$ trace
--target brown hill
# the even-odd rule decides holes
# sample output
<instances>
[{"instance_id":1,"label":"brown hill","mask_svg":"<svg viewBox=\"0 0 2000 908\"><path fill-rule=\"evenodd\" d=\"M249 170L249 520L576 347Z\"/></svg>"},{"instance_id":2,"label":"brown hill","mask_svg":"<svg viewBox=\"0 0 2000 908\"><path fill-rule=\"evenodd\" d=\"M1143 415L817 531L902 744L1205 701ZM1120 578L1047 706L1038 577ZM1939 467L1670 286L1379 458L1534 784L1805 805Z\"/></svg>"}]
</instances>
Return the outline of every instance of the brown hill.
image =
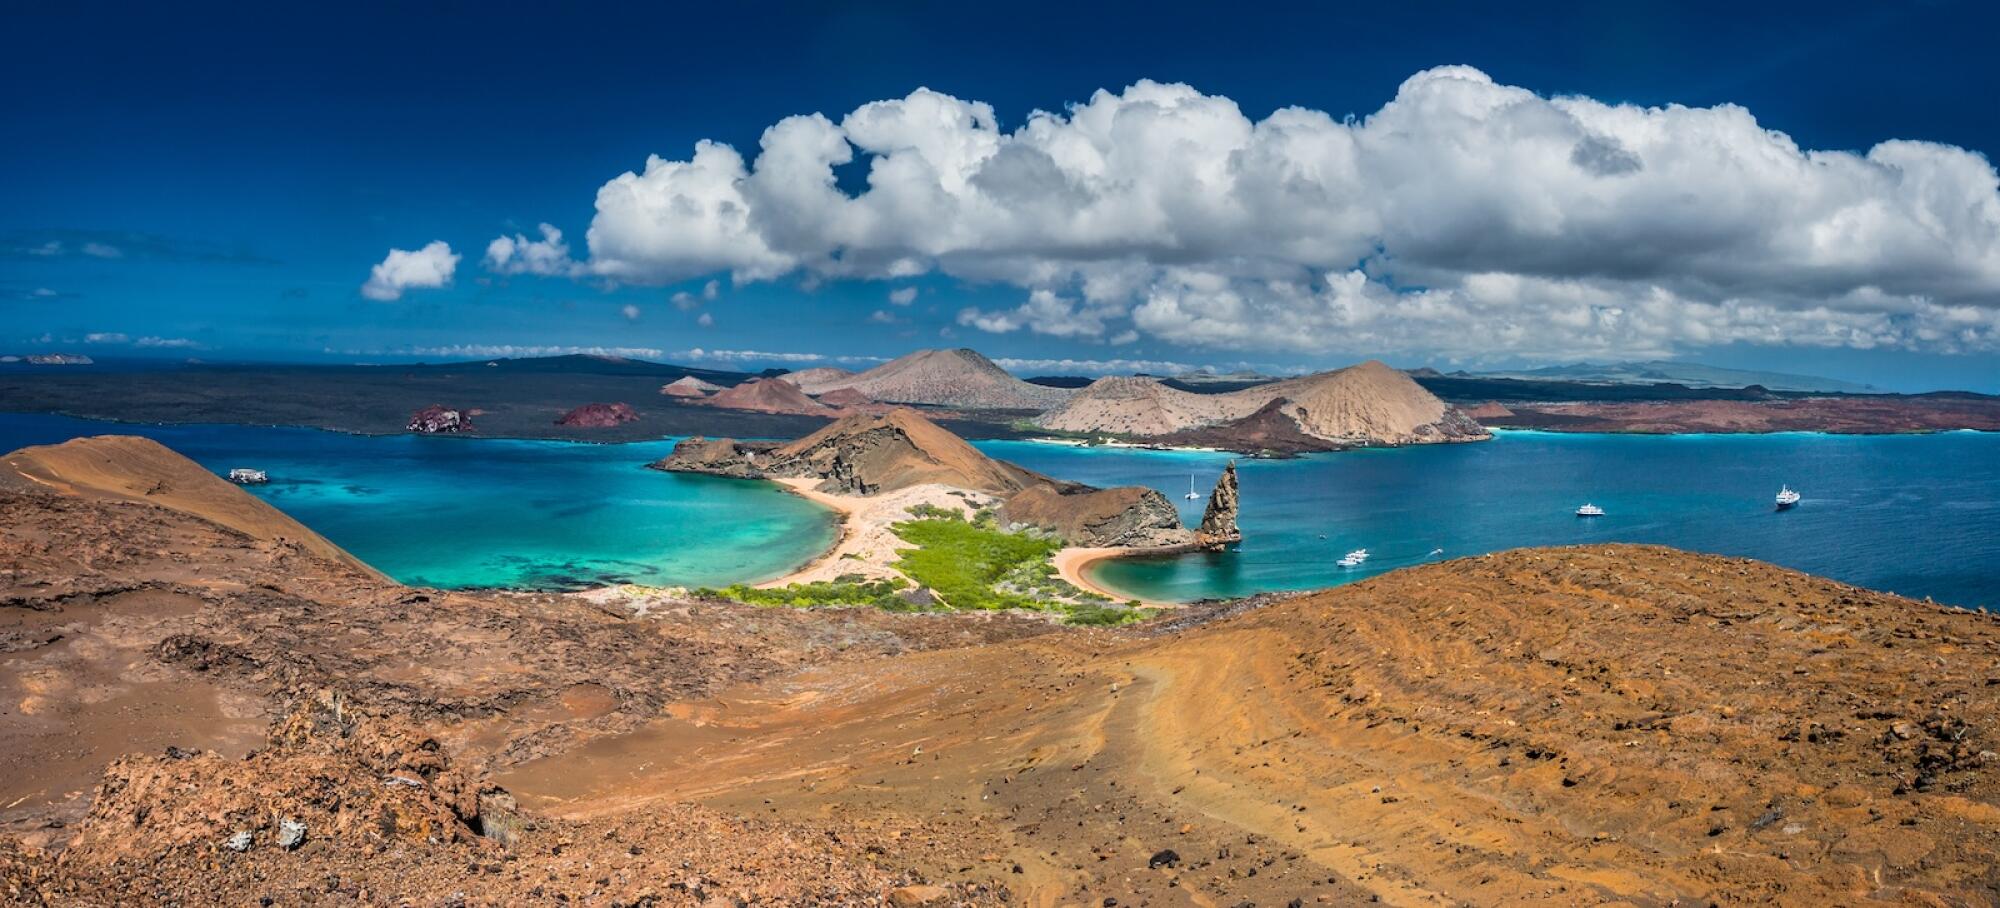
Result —
<instances>
[{"instance_id":1,"label":"brown hill","mask_svg":"<svg viewBox=\"0 0 2000 908\"><path fill-rule=\"evenodd\" d=\"M820 394L829 389L839 387L854 375L853 371L831 366L810 368L782 374L780 379L798 386L809 394Z\"/></svg>"},{"instance_id":2,"label":"brown hill","mask_svg":"<svg viewBox=\"0 0 2000 908\"><path fill-rule=\"evenodd\" d=\"M58 445L23 448L5 456L4 462L16 481L25 481L66 494L97 500L116 500L153 504L209 521L259 541L294 545L318 557L374 574L373 570L311 530L247 492L155 441L131 436L97 436L70 440Z\"/></svg>"},{"instance_id":3,"label":"brown hill","mask_svg":"<svg viewBox=\"0 0 2000 908\"><path fill-rule=\"evenodd\" d=\"M796 386L778 379L755 378L733 387L716 392L701 402L708 405L722 408L767 413L806 415L830 415L833 410L809 397Z\"/></svg>"},{"instance_id":4,"label":"brown hill","mask_svg":"<svg viewBox=\"0 0 2000 908\"><path fill-rule=\"evenodd\" d=\"M996 495L1003 500L1002 517L1012 524L1042 527L1079 546L1169 546L1193 544L1195 536L1183 527L1172 504L1157 490L1135 487L1104 489L1058 481L983 454L957 436L906 407L885 412L847 416L802 439L780 445L694 438L679 443L670 456L653 465L657 469L751 478L804 478L817 480L816 490L832 494L870 496L920 485L935 484Z\"/></svg>"},{"instance_id":5,"label":"brown hill","mask_svg":"<svg viewBox=\"0 0 2000 908\"><path fill-rule=\"evenodd\" d=\"M904 407L879 414L860 414L844 417L803 438L782 444L691 438L677 445L671 455L653 466L666 471L699 472L750 478L819 478L819 490L834 494L869 495L930 483L1005 495L1046 479L1038 474L989 458L952 433Z\"/></svg>"},{"instance_id":6,"label":"brown hill","mask_svg":"<svg viewBox=\"0 0 2000 908\"><path fill-rule=\"evenodd\" d=\"M964 409L1044 410L1062 403L1074 392L1070 390L1036 385L1020 380L975 351L968 349L934 349L917 351L857 374L835 378L814 377L803 381L806 392L820 394L842 388L855 389L873 400Z\"/></svg>"},{"instance_id":7,"label":"brown hill","mask_svg":"<svg viewBox=\"0 0 2000 908\"><path fill-rule=\"evenodd\" d=\"M1105 433L1248 450L1293 450L1361 445L1394 445L1489 438L1483 428L1418 385L1411 377L1374 360L1353 366L1209 396L1180 391L1149 378L1102 378L1035 421L1047 429L1078 433Z\"/></svg>"},{"instance_id":8,"label":"brown hill","mask_svg":"<svg viewBox=\"0 0 2000 908\"><path fill-rule=\"evenodd\" d=\"M689 375L661 386L659 393L667 396L687 398L700 398L719 390L718 386Z\"/></svg>"},{"instance_id":9,"label":"brown hill","mask_svg":"<svg viewBox=\"0 0 2000 908\"><path fill-rule=\"evenodd\" d=\"M1192 546L1198 540L1182 524L1178 513L1165 495L1151 488L1130 486L1101 489L1074 483L1039 482L1007 497L999 512L1002 520L1009 525L1038 527L1074 545L1100 547L1173 548Z\"/></svg>"},{"instance_id":10,"label":"brown hill","mask_svg":"<svg viewBox=\"0 0 2000 908\"><path fill-rule=\"evenodd\" d=\"M1261 406L1250 397L1231 394L1198 394L1169 387L1155 378L1135 376L1106 376L1080 390L1066 402L1036 419L1036 424L1051 430L1080 433L1104 433L1140 437L1160 436L1195 427L1207 426L1247 417Z\"/></svg>"},{"instance_id":11,"label":"brown hill","mask_svg":"<svg viewBox=\"0 0 2000 908\"><path fill-rule=\"evenodd\" d=\"M1490 436L1482 427L1433 395L1406 374L1377 361L1368 361L1345 369L1305 376L1233 393L1264 401L1282 397L1291 403L1290 411L1305 433L1329 440L1362 444L1405 444L1482 439Z\"/></svg>"},{"instance_id":12,"label":"brown hill","mask_svg":"<svg viewBox=\"0 0 2000 908\"><path fill-rule=\"evenodd\" d=\"M1987 693L2000 673L2000 619L1850 588L1759 563L1634 545L1517 551L1420 567L1317 593L1279 598L1212 624L1200 613L1124 640L1076 636L931 654L818 675L809 682L750 686L602 748L523 767L505 780L528 806L587 815L617 805L693 796L795 816L914 814L970 803L1030 860L1003 876L1027 903L1729 905L1991 904L2000 834L2000 700ZM730 748L687 742L726 721Z\"/></svg>"},{"instance_id":13,"label":"brown hill","mask_svg":"<svg viewBox=\"0 0 2000 908\"><path fill-rule=\"evenodd\" d=\"M788 469L825 477L823 491L866 495L930 482L999 494L1015 492L1041 479L1037 474L985 456L956 435L908 409L899 408L884 414L849 416L805 437L778 447L770 453L767 469Z\"/></svg>"},{"instance_id":14,"label":"brown hill","mask_svg":"<svg viewBox=\"0 0 2000 908\"><path fill-rule=\"evenodd\" d=\"M865 394L852 388L837 388L819 395L816 399L823 404L836 407L857 407L871 404L875 402Z\"/></svg>"}]
</instances>

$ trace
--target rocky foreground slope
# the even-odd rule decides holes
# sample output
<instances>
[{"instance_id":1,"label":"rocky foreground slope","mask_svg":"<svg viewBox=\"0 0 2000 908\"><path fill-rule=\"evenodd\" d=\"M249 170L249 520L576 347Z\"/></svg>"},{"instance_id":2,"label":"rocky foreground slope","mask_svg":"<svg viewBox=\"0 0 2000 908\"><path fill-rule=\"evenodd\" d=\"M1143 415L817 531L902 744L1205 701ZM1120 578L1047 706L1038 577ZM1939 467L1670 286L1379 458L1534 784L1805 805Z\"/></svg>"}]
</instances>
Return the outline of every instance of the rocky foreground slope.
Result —
<instances>
[{"instance_id":1,"label":"rocky foreground slope","mask_svg":"<svg viewBox=\"0 0 2000 908\"><path fill-rule=\"evenodd\" d=\"M1200 905L1371 904L1994 904L2000 895L2000 621L1749 562L1633 545L1527 550L1429 565L1322 592L1203 608L1129 631L1070 629L1010 617L741 608L664 600L642 611L601 607L582 597L453 593L399 587L275 535L216 523L246 495L226 484L179 503L0 469L0 831L0 897L17 904L869 904ZM149 451L106 487L147 488L192 466Z\"/></svg>"},{"instance_id":2,"label":"rocky foreground slope","mask_svg":"<svg viewBox=\"0 0 2000 908\"><path fill-rule=\"evenodd\" d=\"M1085 387L1062 405L1038 417L1035 424L1051 430L1082 434L1105 434L1242 450L1304 451L1363 445L1396 445L1476 440L1488 437L1486 430L1418 385L1410 376L1374 360L1346 368L1284 380L1226 393L1202 394L1182 391L1147 377L1105 377Z\"/></svg>"},{"instance_id":3,"label":"rocky foreground slope","mask_svg":"<svg viewBox=\"0 0 2000 908\"><path fill-rule=\"evenodd\" d=\"M1000 517L1011 524L1041 528L1079 546L1175 547L1196 544L1197 536L1183 527L1174 506L1157 490L1140 487L1104 489L1059 481L985 455L960 438L906 407L884 413L849 416L795 442L777 443L695 438L680 443L670 455L652 466L658 469L756 479L803 478L815 480L815 490L835 495L871 496L921 485L936 485L997 496L1002 503Z\"/></svg>"}]
</instances>

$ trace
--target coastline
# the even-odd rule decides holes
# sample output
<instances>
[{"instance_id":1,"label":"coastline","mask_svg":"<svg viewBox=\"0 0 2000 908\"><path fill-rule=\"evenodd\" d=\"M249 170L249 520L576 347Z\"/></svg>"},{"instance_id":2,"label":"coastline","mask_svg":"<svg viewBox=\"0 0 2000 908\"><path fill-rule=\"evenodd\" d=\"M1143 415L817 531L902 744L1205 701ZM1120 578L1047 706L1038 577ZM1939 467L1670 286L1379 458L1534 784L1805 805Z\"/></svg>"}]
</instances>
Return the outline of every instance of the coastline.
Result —
<instances>
[{"instance_id":1,"label":"coastline","mask_svg":"<svg viewBox=\"0 0 2000 908\"><path fill-rule=\"evenodd\" d=\"M1119 593L1091 582L1085 574L1088 567L1100 561L1130 557L1171 554L1183 550L1183 547L1127 548L1113 547L1079 547L1071 546L1058 550L1052 557L1052 563L1061 579L1080 589L1118 602L1137 601L1142 607L1157 609L1181 609L1185 604L1176 602L1147 600Z\"/></svg>"},{"instance_id":2,"label":"coastline","mask_svg":"<svg viewBox=\"0 0 2000 908\"><path fill-rule=\"evenodd\" d=\"M925 505L947 509L994 506L999 500L987 493L972 492L939 484L924 484L872 497L835 495L812 488L819 480L806 478L768 478L785 491L832 510L839 518L838 535L832 547L785 575L750 584L756 588L779 588L795 584L834 580L842 576L857 575L872 579L908 578L891 566L899 549L909 547L891 529L892 524L911 519L910 509Z\"/></svg>"},{"instance_id":3,"label":"coastline","mask_svg":"<svg viewBox=\"0 0 2000 908\"><path fill-rule=\"evenodd\" d=\"M896 550L907 545L888 528L893 524L910 518L909 509L925 504L936 507L989 506L998 502L992 496L935 484L914 487L878 497L832 495L813 488L817 481L804 478L768 479L790 493L831 509L839 518L838 537L830 548L787 574L752 584L756 588L767 589L820 581L832 581L843 575L859 574L871 579L908 578L891 566ZM1050 557L1058 576L1078 589L1118 602L1137 601L1144 608L1179 609L1182 603L1147 600L1119 593L1086 580L1085 569L1097 561L1115 558L1171 553L1179 547L1134 548L1065 546Z\"/></svg>"}]
</instances>

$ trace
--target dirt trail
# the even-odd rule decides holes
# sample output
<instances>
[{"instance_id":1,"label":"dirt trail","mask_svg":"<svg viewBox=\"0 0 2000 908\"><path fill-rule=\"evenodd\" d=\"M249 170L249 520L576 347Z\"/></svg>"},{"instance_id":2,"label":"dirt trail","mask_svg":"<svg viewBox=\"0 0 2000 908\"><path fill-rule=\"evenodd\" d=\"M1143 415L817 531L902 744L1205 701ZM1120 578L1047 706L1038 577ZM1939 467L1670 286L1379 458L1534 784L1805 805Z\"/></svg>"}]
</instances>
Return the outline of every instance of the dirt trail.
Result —
<instances>
[{"instance_id":1,"label":"dirt trail","mask_svg":"<svg viewBox=\"0 0 2000 908\"><path fill-rule=\"evenodd\" d=\"M827 668L732 691L633 733L521 767L503 781L530 804L567 816L609 816L676 799L783 816L942 815L990 832L998 860L1035 904L1110 897L1201 904L1371 901L1407 905L1516 902L1658 904L1704 900L1825 904L1993 890L2000 823L1993 772L2000 629L1991 616L1937 609L1756 564L1637 546L1515 553L1398 573L1166 637L1066 636ZM1177 865L1148 869L1148 858L1164 848L1179 852ZM962 869L959 879L992 879L992 866Z\"/></svg>"}]
</instances>

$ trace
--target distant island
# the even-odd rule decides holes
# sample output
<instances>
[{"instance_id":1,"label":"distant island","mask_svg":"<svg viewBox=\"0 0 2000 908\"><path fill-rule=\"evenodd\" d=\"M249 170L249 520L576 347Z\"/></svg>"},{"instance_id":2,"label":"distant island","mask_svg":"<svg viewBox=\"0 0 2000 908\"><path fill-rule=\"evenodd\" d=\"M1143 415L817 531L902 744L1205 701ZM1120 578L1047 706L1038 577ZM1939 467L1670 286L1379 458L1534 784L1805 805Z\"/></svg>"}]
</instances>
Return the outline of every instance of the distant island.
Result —
<instances>
[{"instance_id":1,"label":"distant island","mask_svg":"<svg viewBox=\"0 0 2000 908\"><path fill-rule=\"evenodd\" d=\"M2000 397L1967 393L1897 394L1787 390L1782 385L1829 385L1823 380L1658 363L1538 370L1540 377L1401 371L1373 362L1286 379L1249 373L1022 380L972 349L919 350L858 373L830 367L755 373L712 370L617 357L581 355L436 364L354 366L184 363L145 373L84 363L0 368L0 411L60 414L108 420L305 426L368 434L407 432L415 412L434 405L476 416L467 436L625 441L680 435L799 438L845 416L910 405L960 436L976 439L1029 437L1222 450L1273 457L1360 447L1480 440L1492 428L1651 433L1812 431L1868 434L2000 428ZM1755 375L1778 383L1735 387L1648 380L1655 376L1717 380Z\"/></svg>"}]
</instances>

